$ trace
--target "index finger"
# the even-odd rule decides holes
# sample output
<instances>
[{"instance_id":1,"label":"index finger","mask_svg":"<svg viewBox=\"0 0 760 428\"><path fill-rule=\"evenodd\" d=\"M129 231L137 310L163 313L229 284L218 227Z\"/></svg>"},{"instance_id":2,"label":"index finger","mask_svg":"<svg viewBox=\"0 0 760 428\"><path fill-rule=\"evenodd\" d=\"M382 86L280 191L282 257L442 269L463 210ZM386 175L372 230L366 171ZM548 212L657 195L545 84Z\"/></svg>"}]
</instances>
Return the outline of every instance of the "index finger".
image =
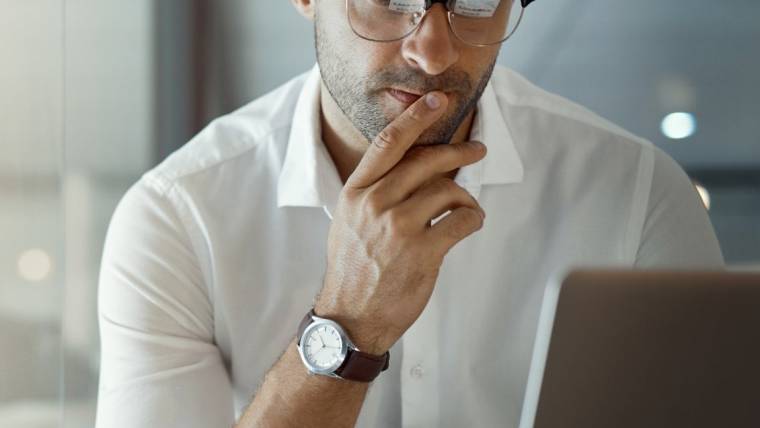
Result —
<instances>
[{"instance_id":1,"label":"index finger","mask_svg":"<svg viewBox=\"0 0 760 428\"><path fill-rule=\"evenodd\" d=\"M426 94L418 99L380 132L367 149L357 167L347 179L346 186L357 188L369 187L398 163L409 148L425 130L437 120L445 110L447 99L445 93L435 91Z\"/></svg>"}]
</instances>

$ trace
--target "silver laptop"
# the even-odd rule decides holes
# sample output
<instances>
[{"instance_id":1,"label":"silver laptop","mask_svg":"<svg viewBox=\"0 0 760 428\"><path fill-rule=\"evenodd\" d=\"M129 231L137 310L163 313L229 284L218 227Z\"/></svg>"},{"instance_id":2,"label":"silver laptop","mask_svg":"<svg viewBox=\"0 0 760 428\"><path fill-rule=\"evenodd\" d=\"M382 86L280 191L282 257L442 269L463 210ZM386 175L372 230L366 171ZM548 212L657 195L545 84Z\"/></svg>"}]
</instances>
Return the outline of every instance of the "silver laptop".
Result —
<instances>
[{"instance_id":1,"label":"silver laptop","mask_svg":"<svg viewBox=\"0 0 760 428\"><path fill-rule=\"evenodd\" d=\"M577 271L560 281L549 285L544 298L521 419L520 428L575 427L591 428L596 427L760 427L760 273L712 272Z\"/></svg>"}]
</instances>

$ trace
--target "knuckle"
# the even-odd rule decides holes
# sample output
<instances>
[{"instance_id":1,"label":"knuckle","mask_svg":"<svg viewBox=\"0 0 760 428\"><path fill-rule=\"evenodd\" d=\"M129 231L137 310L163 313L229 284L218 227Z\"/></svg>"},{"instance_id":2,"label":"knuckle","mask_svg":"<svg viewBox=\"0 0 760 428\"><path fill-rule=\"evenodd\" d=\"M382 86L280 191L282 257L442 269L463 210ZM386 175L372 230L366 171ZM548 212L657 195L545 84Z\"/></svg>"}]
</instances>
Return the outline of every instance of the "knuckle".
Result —
<instances>
[{"instance_id":1,"label":"knuckle","mask_svg":"<svg viewBox=\"0 0 760 428\"><path fill-rule=\"evenodd\" d=\"M363 207L363 211L373 218L379 217L383 210L381 202L379 198L371 191L364 199Z\"/></svg>"},{"instance_id":2,"label":"knuckle","mask_svg":"<svg viewBox=\"0 0 760 428\"><path fill-rule=\"evenodd\" d=\"M478 212L474 209L468 210L469 212L469 216L471 217L474 228L474 230L478 230L482 228L484 224L484 219L479 212Z\"/></svg>"},{"instance_id":3,"label":"knuckle","mask_svg":"<svg viewBox=\"0 0 760 428\"><path fill-rule=\"evenodd\" d=\"M467 231L465 229L463 221L452 222L452 224L446 230L446 235L451 239L455 240L459 240L466 236Z\"/></svg>"},{"instance_id":4,"label":"knuckle","mask_svg":"<svg viewBox=\"0 0 760 428\"><path fill-rule=\"evenodd\" d=\"M436 180L431 184L433 192L437 193L439 192L448 193L457 192L463 190L455 181L446 177L444 177Z\"/></svg>"},{"instance_id":5,"label":"knuckle","mask_svg":"<svg viewBox=\"0 0 760 428\"><path fill-rule=\"evenodd\" d=\"M402 133L400 129L392 124L390 124L383 129L376 137L373 142L379 148L385 150L390 148L394 146L401 138Z\"/></svg>"},{"instance_id":6,"label":"knuckle","mask_svg":"<svg viewBox=\"0 0 760 428\"><path fill-rule=\"evenodd\" d=\"M478 143L469 143L465 144L452 144L451 146L453 151L455 151L457 157L461 158L465 158L467 160L473 160L480 159L485 153L485 145Z\"/></svg>"},{"instance_id":7,"label":"knuckle","mask_svg":"<svg viewBox=\"0 0 760 428\"><path fill-rule=\"evenodd\" d=\"M457 149L457 156L461 158L469 159L476 158L479 154L478 149L474 145L468 144L456 144L452 145Z\"/></svg>"},{"instance_id":8,"label":"knuckle","mask_svg":"<svg viewBox=\"0 0 760 428\"><path fill-rule=\"evenodd\" d=\"M449 230L452 237L456 239L462 239L475 231L481 229L483 221L480 215L474 209L462 209L458 221L454 222Z\"/></svg>"},{"instance_id":9,"label":"knuckle","mask_svg":"<svg viewBox=\"0 0 760 428\"><path fill-rule=\"evenodd\" d=\"M361 191L354 187L348 185L343 187L343 188L339 194L338 203L344 204L348 203L349 205L361 195Z\"/></svg>"},{"instance_id":10,"label":"knuckle","mask_svg":"<svg viewBox=\"0 0 760 428\"><path fill-rule=\"evenodd\" d=\"M453 151L462 153L463 152L467 152L469 148L468 144L460 143L455 143L451 144L448 144L446 147Z\"/></svg>"},{"instance_id":11,"label":"knuckle","mask_svg":"<svg viewBox=\"0 0 760 428\"><path fill-rule=\"evenodd\" d=\"M407 112L407 114L408 118L414 121L423 121L425 118L425 112L424 112L419 104L414 104Z\"/></svg>"},{"instance_id":12,"label":"knuckle","mask_svg":"<svg viewBox=\"0 0 760 428\"><path fill-rule=\"evenodd\" d=\"M437 180L431 183L432 188L431 192L435 194L442 194L447 196L447 199L450 199L451 203L458 205L463 205L467 206L474 205L474 199L467 191L452 179L445 177Z\"/></svg>"},{"instance_id":13,"label":"knuckle","mask_svg":"<svg viewBox=\"0 0 760 428\"><path fill-rule=\"evenodd\" d=\"M406 156L408 160L415 162L428 162L433 156L434 151L431 147L425 146L412 146L407 152Z\"/></svg>"},{"instance_id":14,"label":"knuckle","mask_svg":"<svg viewBox=\"0 0 760 428\"><path fill-rule=\"evenodd\" d=\"M394 234L399 234L406 230L408 226L409 220L407 216L403 214L400 210L396 209L391 209L386 214L386 224L390 232Z\"/></svg>"},{"instance_id":15,"label":"knuckle","mask_svg":"<svg viewBox=\"0 0 760 428\"><path fill-rule=\"evenodd\" d=\"M462 189L464 193L465 192L468 199L471 203L472 207L478 210L482 209L479 203L475 197L467 191L463 189ZM479 216L479 213L475 213L478 214Z\"/></svg>"}]
</instances>

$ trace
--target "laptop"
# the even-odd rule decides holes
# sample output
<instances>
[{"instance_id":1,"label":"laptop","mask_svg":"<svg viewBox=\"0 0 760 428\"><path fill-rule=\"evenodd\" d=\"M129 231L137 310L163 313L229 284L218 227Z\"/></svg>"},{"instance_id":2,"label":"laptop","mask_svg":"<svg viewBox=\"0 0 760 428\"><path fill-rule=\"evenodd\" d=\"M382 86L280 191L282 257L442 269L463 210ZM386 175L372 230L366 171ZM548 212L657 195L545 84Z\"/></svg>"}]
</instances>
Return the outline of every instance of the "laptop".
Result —
<instances>
[{"instance_id":1,"label":"laptop","mask_svg":"<svg viewBox=\"0 0 760 428\"><path fill-rule=\"evenodd\" d=\"M545 292L519 428L576 427L590 428L599 427L760 427L760 273L713 271L709 272L663 271L582 270L572 272L562 280L550 283Z\"/></svg>"}]
</instances>

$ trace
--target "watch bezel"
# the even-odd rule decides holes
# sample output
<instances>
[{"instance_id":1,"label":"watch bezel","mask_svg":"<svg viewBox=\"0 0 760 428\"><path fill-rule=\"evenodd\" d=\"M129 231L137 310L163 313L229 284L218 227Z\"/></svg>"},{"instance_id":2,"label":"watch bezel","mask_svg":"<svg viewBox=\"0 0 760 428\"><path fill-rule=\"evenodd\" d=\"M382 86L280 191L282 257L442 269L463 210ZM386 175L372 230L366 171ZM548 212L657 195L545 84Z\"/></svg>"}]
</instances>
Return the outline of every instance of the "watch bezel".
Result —
<instances>
[{"instance_id":1,"label":"watch bezel","mask_svg":"<svg viewBox=\"0 0 760 428\"><path fill-rule=\"evenodd\" d=\"M338 378L341 377L334 373L344 362L347 356L349 348L355 348L340 325L332 320L312 316L312 322L304 330L299 340L298 351L303 362L310 372L314 373ZM311 363L305 355L303 349L304 339L314 330L324 325L328 325L336 329L341 338L341 347L338 360L331 366L324 368L318 367Z\"/></svg>"}]
</instances>

